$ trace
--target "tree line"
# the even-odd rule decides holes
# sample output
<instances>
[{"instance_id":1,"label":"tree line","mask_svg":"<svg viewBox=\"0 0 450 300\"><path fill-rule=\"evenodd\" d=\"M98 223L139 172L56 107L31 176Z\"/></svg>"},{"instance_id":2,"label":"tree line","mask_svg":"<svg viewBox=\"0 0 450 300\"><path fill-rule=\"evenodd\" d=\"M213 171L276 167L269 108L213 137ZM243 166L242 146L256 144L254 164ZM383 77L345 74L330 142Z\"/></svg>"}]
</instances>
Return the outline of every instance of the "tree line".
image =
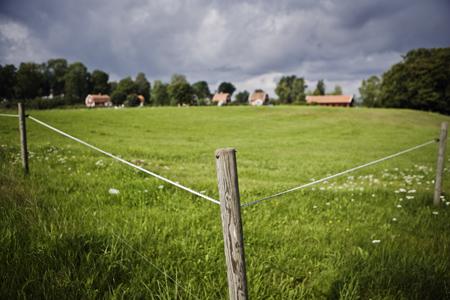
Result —
<instances>
[{"instance_id":1,"label":"tree line","mask_svg":"<svg viewBox=\"0 0 450 300\"><path fill-rule=\"evenodd\" d=\"M37 108L47 108L55 106L83 104L85 97L89 94L109 94L114 105L124 105L133 106L139 104L138 95L142 95L145 99L145 103L156 106L173 105L206 105L211 103L212 94L206 81L200 81L190 84L184 75L178 74L173 74L168 84L160 80L155 80L152 85L147 79L144 73L138 73L134 79L128 76L118 81L111 81L107 72L97 69L89 72L86 66L80 62L68 63L65 58L51 59L44 63L26 62L21 63L17 69L13 64L0 65L0 97L3 103L18 100L36 104ZM307 86L304 79L295 75L281 77L275 91L278 97L274 102L286 104L297 103L304 103L306 94L325 95L325 85L323 80L318 81L316 89L311 92L306 91ZM221 82L216 92L234 94L236 88L231 82ZM245 90L238 92L235 96L234 104L247 104L250 93ZM342 94L342 89L337 85L333 94Z\"/></svg>"},{"instance_id":2,"label":"tree line","mask_svg":"<svg viewBox=\"0 0 450 300\"><path fill-rule=\"evenodd\" d=\"M407 108L438 112L449 115L450 113L450 48L445 48L425 49L421 48L410 51L402 57L402 61L394 65L380 77L376 76L372 76L363 81L359 89L363 106L374 107Z\"/></svg>"}]
</instances>

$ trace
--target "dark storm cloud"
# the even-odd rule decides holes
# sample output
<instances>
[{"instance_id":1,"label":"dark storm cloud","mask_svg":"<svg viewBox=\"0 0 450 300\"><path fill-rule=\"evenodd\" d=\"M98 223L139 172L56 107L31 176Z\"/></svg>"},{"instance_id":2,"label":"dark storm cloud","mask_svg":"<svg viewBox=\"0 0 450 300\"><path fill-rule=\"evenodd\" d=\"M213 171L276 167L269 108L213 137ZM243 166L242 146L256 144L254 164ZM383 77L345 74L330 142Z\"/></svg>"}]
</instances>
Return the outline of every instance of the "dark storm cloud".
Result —
<instances>
[{"instance_id":1,"label":"dark storm cloud","mask_svg":"<svg viewBox=\"0 0 450 300\"><path fill-rule=\"evenodd\" d=\"M167 79L175 72L186 74L191 81L205 79L214 84L224 80L235 82L239 88L253 89L260 87L271 90L278 78L284 74L297 74L311 80L324 78L329 82L342 84L346 92L355 92L360 80L372 74L379 74L401 59L400 55L413 48L422 47L445 47L450 45L450 2L445 0L423 1L419 0L375 1L360 0L322 1L254 1L158 0L94 1L17 0L0 2L0 63L16 63L28 60L43 61L51 57L65 57L72 61L83 61L91 69L100 68L120 78L143 70L150 79Z\"/></svg>"}]
</instances>

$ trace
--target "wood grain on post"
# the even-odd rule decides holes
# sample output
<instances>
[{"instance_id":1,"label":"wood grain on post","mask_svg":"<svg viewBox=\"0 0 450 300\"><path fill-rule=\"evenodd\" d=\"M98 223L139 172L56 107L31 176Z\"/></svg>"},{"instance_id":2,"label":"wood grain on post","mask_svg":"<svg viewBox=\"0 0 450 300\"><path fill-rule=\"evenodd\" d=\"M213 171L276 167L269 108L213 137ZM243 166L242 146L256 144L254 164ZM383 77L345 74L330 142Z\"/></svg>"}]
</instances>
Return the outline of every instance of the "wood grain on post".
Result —
<instances>
[{"instance_id":1,"label":"wood grain on post","mask_svg":"<svg viewBox=\"0 0 450 300\"><path fill-rule=\"evenodd\" d=\"M441 128L439 140L439 146L437 163L435 184L434 197L433 203L437 206L440 205L441 200L440 198L442 191L443 174L444 170L445 158L446 146L447 142L448 122L441 122Z\"/></svg>"},{"instance_id":2,"label":"wood grain on post","mask_svg":"<svg viewBox=\"0 0 450 300\"><path fill-rule=\"evenodd\" d=\"M25 109L24 105L22 103L18 103L19 128L20 133L21 151L21 156L22 164L24 171L25 175L29 173L28 154L27 143L26 124L26 120Z\"/></svg>"},{"instance_id":3,"label":"wood grain on post","mask_svg":"<svg viewBox=\"0 0 450 300\"><path fill-rule=\"evenodd\" d=\"M243 237L242 225L240 209L240 196L239 192L238 181L236 157L236 153L235 149L220 149L215 152L220 201L225 253L227 268L227 272L229 291L229 297L233 300L248 299L245 261Z\"/></svg>"}]
</instances>

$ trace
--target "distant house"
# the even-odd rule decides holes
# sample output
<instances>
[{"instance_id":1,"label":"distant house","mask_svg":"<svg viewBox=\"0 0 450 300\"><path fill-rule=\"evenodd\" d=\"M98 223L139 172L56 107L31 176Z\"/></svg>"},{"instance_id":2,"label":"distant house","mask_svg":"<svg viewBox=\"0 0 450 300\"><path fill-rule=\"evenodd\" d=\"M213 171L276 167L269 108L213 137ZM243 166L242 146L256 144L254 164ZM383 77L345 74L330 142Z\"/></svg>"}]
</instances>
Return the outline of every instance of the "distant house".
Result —
<instances>
[{"instance_id":1,"label":"distant house","mask_svg":"<svg viewBox=\"0 0 450 300\"><path fill-rule=\"evenodd\" d=\"M110 97L107 95L92 95L90 94L86 97L85 102L86 106L89 107L107 107L112 106L112 103Z\"/></svg>"},{"instance_id":2,"label":"distant house","mask_svg":"<svg viewBox=\"0 0 450 300\"><path fill-rule=\"evenodd\" d=\"M145 103L145 97L142 95L138 95L137 97L140 103L139 104L140 107L143 107Z\"/></svg>"},{"instance_id":3,"label":"distant house","mask_svg":"<svg viewBox=\"0 0 450 300\"><path fill-rule=\"evenodd\" d=\"M326 106L334 106L349 107L353 106L354 101L353 96L354 95L326 95L322 96L307 96L305 101L309 104L314 104Z\"/></svg>"},{"instance_id":4,"label":"distant house","mask_svg":"<svg viewBox=\"0 0 450 300\"><path fill-rule=\"evenodd\" d=\"M261 106L267 104L269 100L269 97L267 93L262 90L255 90L249 97L249 104L250 104L254 106Z\"/></svg>"},{"instance_id":5,"label":"distant house","mask_svg":"<svg viewBox=\"0 0 450 300\"><path fill-rule=\"evenodd\" d=\"M230 102L231 100L231 95L228 93L215 93L212 100L213 103L217 103L218 106L221 106L226 104Z\"/></svg>"}]
</instances>

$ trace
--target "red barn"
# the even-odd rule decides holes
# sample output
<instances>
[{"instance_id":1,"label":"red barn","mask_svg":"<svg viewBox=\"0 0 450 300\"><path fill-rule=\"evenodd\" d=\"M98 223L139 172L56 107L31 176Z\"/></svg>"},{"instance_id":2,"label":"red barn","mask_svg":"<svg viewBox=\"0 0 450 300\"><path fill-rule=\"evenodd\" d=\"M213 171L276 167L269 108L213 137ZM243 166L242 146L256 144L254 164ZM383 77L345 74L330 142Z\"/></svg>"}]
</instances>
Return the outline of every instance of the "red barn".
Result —
<instances>
[{"instance_id":1,"label":"red barn","mask_svg":"<svg viewBox=\"0 0 450 300\"><path fill-rule=\"evenodd\" d=\"M92 95L90 94L86 97L85 102L86 106L89 107L108 106L112 106L112 103L110 97L107 95Z\"/></svg>"},{"instance_id":2,"label":"red barn","mask_svg":"<svg viewBox=\"0 0 450 300\"><path fill-rule=\"evenodd\" d=\"M354 95L326 95L322 96L307 96L305 101L309 104L314 104L328 106L334 106L349 107L353 106L354 101L353 96Z\"/></svg>"}]
</instances>

